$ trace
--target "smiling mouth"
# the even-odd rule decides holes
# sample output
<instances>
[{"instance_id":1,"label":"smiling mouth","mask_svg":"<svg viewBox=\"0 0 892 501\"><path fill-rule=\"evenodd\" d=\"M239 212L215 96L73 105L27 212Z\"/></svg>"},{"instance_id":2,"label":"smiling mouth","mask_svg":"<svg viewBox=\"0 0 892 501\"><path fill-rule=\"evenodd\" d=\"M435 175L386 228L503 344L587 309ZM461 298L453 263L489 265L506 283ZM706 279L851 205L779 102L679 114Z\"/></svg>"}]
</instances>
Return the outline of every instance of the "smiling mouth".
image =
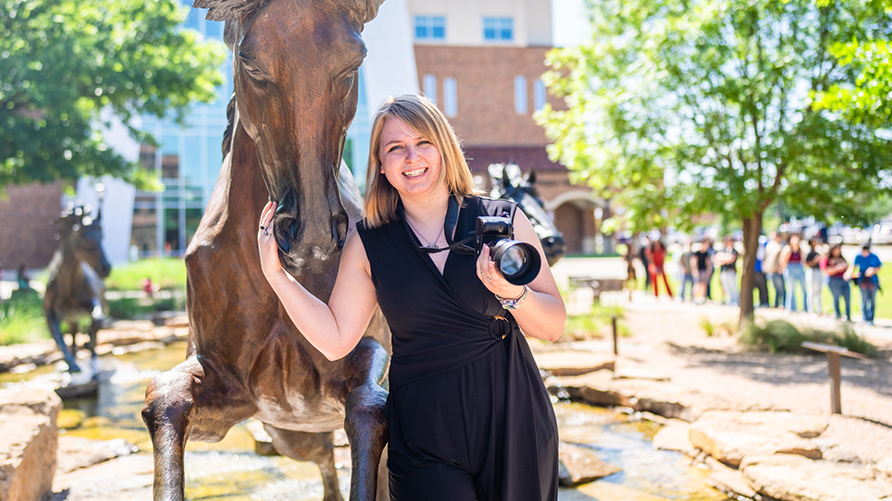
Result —
<instances>
[{"instance_id":1,"label":"smiling mouth","mask_svg":"<svg viewBox=\"0 0 892 501\"><path fill-rule=\"evenodd\" d=\"M403 176L411 178L420 176L421 175L427 171L427 168L421 168L419 169L412 170L410 171L406 171L402 173Z\"/></svg>"}]
</instances>

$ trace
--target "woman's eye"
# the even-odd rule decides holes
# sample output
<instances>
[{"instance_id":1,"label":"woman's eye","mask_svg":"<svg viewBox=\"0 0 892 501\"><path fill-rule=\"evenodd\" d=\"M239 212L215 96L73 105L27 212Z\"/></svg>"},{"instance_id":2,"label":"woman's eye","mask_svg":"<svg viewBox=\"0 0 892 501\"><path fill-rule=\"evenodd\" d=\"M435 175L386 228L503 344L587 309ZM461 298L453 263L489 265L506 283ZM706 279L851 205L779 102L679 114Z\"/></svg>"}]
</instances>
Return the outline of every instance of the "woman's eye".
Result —
<instances>
[{"instance_id":1,"label":"woman's eye","mask_svg":"<svg viewBox=\"0 0 892 501\"><path fill-rule=\"evenodd\" d=\"M402 148L402 146L400 145L393 145L395 146L391 146L388 150L388 153L393 152L397 150Z\"/></svg>"}]
</instances>

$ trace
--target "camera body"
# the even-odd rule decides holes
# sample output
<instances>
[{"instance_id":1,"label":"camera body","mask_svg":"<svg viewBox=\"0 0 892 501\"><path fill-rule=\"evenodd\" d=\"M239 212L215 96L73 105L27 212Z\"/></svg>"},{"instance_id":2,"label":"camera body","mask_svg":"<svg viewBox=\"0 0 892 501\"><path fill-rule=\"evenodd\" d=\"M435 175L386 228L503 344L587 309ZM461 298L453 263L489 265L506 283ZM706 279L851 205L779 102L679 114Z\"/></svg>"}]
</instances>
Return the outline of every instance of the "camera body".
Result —
<instances>
[{"instance_id":1,"label":"camera body","mask_svg":"<svg viewBox=\"0 0 892 501\"><path fill-rule=\"evenodd\" d=\"M496 266L507 281L515 285L525 285L531 282L538 274L541 267L541 260L538 250L533 246L525 242L513 240L513 223L510 218L501 216L478 216L475 225L475 246L476 256L480 255L484 245L491 247L491 257Z\"/></svg>"}]
</instances>

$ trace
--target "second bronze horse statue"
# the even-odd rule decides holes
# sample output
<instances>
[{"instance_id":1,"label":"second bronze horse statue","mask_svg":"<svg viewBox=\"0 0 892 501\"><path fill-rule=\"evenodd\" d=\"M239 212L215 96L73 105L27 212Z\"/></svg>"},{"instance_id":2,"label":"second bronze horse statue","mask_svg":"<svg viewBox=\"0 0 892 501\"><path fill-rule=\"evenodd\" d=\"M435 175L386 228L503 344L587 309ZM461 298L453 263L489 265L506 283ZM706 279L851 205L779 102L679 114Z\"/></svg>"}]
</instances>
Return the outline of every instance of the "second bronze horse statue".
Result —
<instances>
[{"instance_id":1,"label":"second bronze horse statue","mask_svg":"<svg viewBox=\"0 0 892 501\"><path fill-rule=\"evenodd\" d=\"M389 332L379 311L373 318L366 335L348 356L332 363L308 343L290 320L261 272L256 241L260 212L268 199L278 200L275 234L284 268L318 298L328 300L335 280L339 255L349 229L361 215L361 202L353 178L341 160L346 133L357 107L357 71L367 51L360 35L364 24L375 17L381 0L196 0L194 6L208 8L208 19L226 21L225 40L233 52L234 97L228 112L230 122L224 142L224 162L214 193L186 255L190 333L187 360L150 381L142 415L153 439L155 500L184 500L184 450L187 440L218 441L236 424L252 417L261 420L279 452L295 459L316 461L322 472L325 501L341 500L333 456L333 431L344 426L352 449L351 501L376 499L380 458L386 441L385 403L390 344Z\"/></svg>"}]
</instances>

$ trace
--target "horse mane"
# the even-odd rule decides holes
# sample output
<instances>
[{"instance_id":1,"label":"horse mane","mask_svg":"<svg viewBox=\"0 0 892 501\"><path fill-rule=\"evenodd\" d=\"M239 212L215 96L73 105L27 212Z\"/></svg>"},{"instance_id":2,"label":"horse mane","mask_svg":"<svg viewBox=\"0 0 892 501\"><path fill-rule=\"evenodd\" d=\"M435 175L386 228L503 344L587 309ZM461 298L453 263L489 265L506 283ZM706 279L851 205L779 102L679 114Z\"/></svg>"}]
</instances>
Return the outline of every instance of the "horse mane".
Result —
<instances>
[{"instance_id":1,"label":"horse mane","mask_svg":"<svg viewBox=\"0 0 892 501\"><path fill-rule=\"evenodd\" d=\"M261 7L267 0L194 0L193 7L209 9L205 19L215 21L227 21L240 19ZM347 11L351 22L357 29L357 31L361 31L364 24L374 19L383 0L310 0L318 2L327 2Z\"/></svg>"},{"instance_id":2,"label":"horse mane","mask_svg":"<svg viewBox=\"0 0 892 501\"><path fill-rule=\"evenodd\" d=\"M232 97L227 107L227 125L223 135L222 146L222 154L224 158L229 154L232 142L232 137L234 133L235 127L236 96L234 92L233 93Z\"/></svg>"}]
</instances>

